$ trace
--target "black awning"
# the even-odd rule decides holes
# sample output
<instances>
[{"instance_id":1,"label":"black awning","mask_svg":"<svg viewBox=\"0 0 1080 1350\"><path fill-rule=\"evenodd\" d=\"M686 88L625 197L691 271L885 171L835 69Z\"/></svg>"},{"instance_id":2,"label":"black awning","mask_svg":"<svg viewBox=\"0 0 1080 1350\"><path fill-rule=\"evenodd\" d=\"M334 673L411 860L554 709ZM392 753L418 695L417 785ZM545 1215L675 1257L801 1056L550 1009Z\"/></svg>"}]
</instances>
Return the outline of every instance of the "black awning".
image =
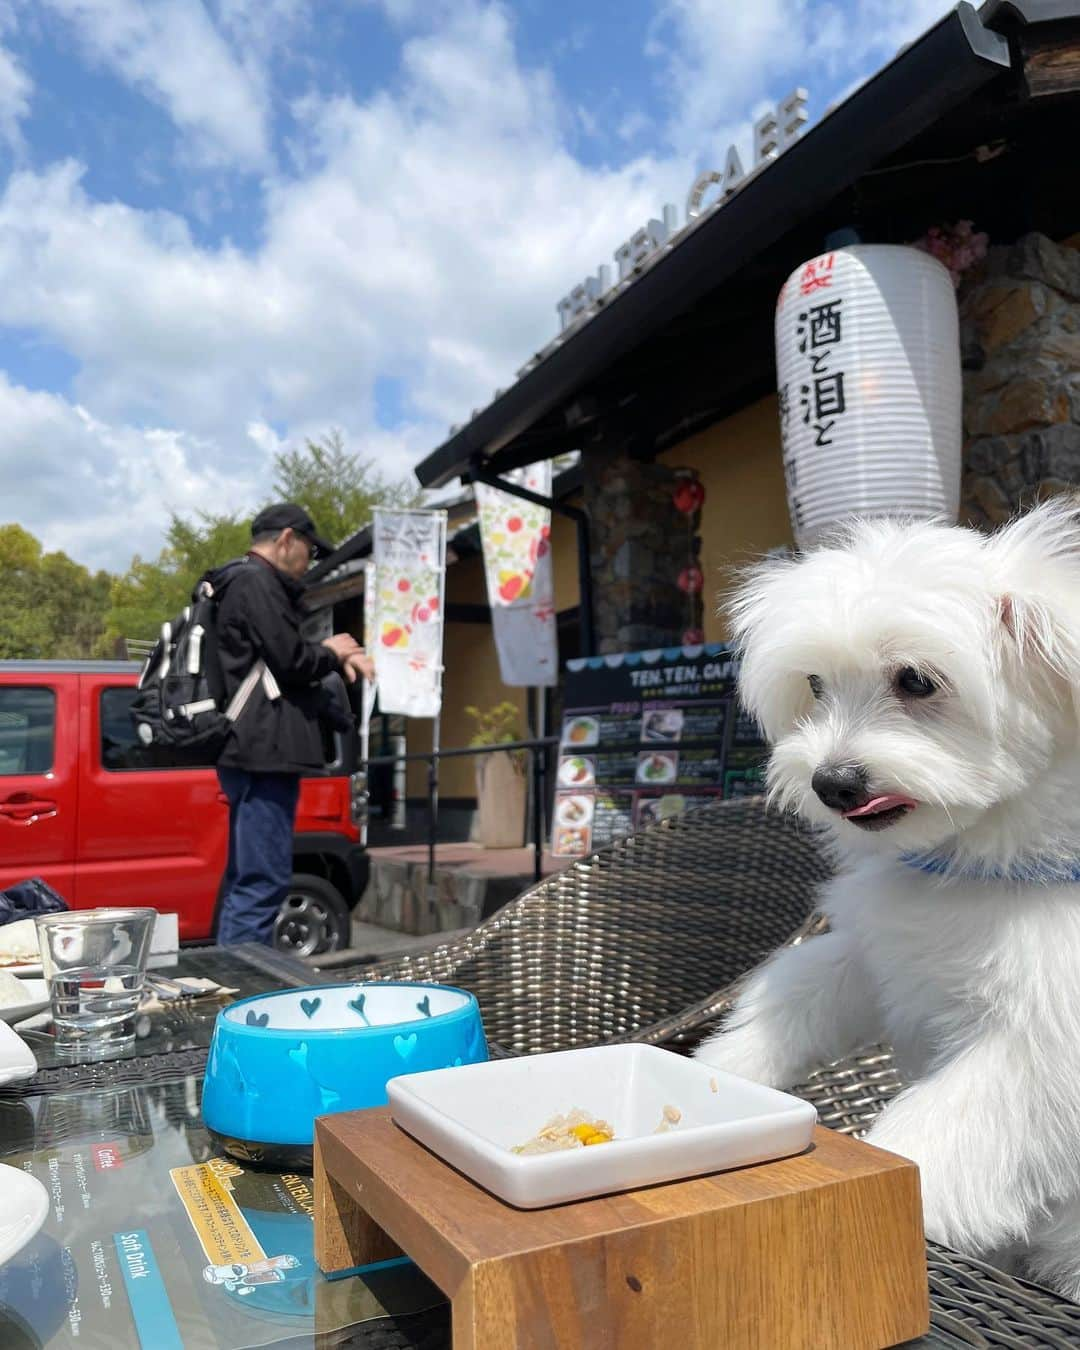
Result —
<instances>
[{"instance_id":1,"label":"black awning","mask_svg":"<svg viewBox=\"0 0 1080 1350\"><path fill-rule=\"evenodd\" d=\"M416 475L422 486L437 487L464 473L477 461L490 460L495 470L526 461L531 449L527 433L546 415L568 403L615 362L749 266L760 252L822 210L870 169L898 151L952 109L1011 67L1007 39L986 27L971 5L963 2L783 153L780 159L692 229L638 279L569 336L542 361L417 466ZM535 460L570 447L553 443L551 425L535 437ZM497 453L519 438L520 442L500 460ZM1062 0L1056 0L1054 18L1061 19ZM1005 8L1031 11L1038 7L1030 4ZM1080 4L1071 4L1070 14L1080 17ZM562 435L573 439L573 431L564 424Z\"/></svg>"}]
</instances>

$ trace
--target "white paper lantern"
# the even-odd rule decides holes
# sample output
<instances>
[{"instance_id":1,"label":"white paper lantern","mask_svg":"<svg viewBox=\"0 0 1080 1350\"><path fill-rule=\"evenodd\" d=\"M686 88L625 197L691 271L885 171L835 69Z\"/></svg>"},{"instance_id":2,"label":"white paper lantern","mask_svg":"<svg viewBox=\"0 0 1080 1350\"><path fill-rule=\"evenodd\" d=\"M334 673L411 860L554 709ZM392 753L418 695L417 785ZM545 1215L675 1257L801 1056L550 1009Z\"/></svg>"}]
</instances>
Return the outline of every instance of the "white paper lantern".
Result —
<instances>
[{"instance_id":1,"label":"white paper lantern","mask_svg":"<svg viewBox=\"0 0 1080 1350\"><path fill-rule=\"evenodd\" d=\"M797 544L810 545L826 528L847 517L894 515L955 520L959 506L962 429L959 324L954 285L945 266L918 249L891 245L854 245L815 257L791 274L778 299L775 330L782 444L789 506Z\"/></svg>"}]
</instances>

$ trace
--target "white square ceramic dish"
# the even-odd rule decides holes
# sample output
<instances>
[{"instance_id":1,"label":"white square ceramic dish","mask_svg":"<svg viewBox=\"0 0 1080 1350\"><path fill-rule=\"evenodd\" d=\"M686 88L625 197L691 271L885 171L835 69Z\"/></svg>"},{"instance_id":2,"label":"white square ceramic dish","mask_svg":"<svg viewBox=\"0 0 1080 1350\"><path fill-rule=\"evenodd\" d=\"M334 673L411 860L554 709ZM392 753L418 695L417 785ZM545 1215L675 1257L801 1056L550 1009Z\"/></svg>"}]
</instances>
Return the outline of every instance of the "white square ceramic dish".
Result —
<instances>
[{"instance_id":1,"label":"white square ceramic dish","mask_svg":"<svg viewBox=\"0 0 1080 1350\"><path fill-rule=\"evenodd\" d=\"M386 1087L394 1122L450 1164L506 1202L520 1208L537 1208L747 1165L798 1153L809 1145L816 1118L815 1107L799 1099L719 1071L697 1061L652 1046L618 1045L501 1060L392 1078ZM613 1125L616 1138L610 1143L538 1155L518 1155L510 1150L534 1136L552 1117L577 1107ZM681 1114L678 1124L667 1133L655 1133L668 1105Z\"/></svg>"}]
</instances>

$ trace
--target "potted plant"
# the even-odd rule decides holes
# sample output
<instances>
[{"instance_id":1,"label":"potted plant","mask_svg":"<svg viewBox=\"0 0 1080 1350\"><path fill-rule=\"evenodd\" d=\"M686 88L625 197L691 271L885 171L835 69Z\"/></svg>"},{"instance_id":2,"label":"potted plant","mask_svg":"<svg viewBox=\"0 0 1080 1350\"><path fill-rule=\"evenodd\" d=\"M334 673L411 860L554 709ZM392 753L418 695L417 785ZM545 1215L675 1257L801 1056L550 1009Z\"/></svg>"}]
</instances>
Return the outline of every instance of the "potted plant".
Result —
<instances>
[{"instance_id":1,"label":"potted plant","mask_svg":"<svg viewBox=\"0 0 1080 1350\"><path fill-rule=\"evenodd\" d=\"M496 751L475 757L478 807L477 840L484 848L515 848L523 846L527 796L526 753L522 751ZM476 722L476 731L470 741L471 747L511 743L523 739L519 710L512 702L505 701L485 711L470 706L464 711Z\"/></svg>"}]
</instances>

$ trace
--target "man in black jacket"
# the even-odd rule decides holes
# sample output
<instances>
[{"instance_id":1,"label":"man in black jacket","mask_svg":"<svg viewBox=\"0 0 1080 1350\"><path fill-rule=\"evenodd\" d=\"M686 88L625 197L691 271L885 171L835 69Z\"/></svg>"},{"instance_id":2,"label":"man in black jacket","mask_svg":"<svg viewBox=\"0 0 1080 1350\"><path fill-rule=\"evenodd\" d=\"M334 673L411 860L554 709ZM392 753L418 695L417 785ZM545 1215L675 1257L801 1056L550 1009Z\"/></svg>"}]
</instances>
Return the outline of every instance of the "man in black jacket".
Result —
<instances>
[{"instance_id":1,"label":"man in black jacket","mask_svg":"<svg viewBox=\"0 0 1080 1350\"><path fill-rule=\"evenodd\" d=\"M374 675L371 662L350 634L337 634L317 644L302 637L301 580L313 558L331 552L302 507L286 503L265 508L252 523L252 546L242 563L231 569L218 606L217 640L227 700L247 681L250 691L218 761L218 778L230 806L229 853L217 936L222 945L250 941L272 943L275 920L291 880L294 820L301 776L324 765L319 713L326 710L326 693L320 681L337 671L349 682Z\"/></svg>"}]
</instances>

